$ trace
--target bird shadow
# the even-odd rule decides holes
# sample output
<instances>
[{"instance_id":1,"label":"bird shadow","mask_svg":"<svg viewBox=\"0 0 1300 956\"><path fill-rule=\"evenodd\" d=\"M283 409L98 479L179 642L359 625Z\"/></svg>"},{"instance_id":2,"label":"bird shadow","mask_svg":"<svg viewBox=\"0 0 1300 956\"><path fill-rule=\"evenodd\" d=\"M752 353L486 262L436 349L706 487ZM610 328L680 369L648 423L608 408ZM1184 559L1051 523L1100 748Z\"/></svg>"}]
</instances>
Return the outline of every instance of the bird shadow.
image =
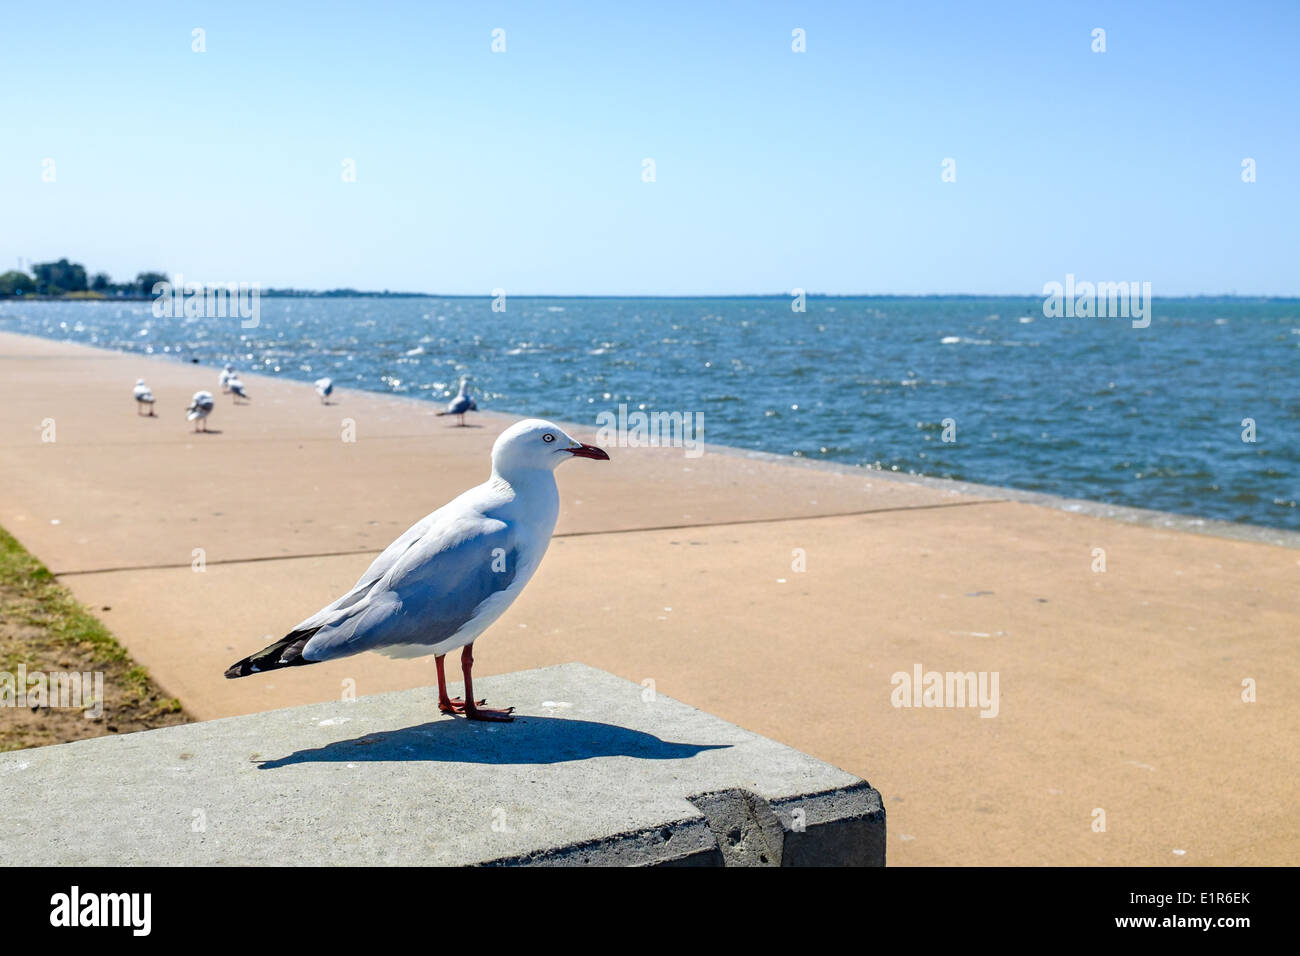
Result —
<instances>
[{"instance_id":1,"label":"bird shadow","mask_svg":"<svg viewBox=\"0 0 1300 956\"><path fill-rule=\"evenodd\" d=\"M194 431L190 434L199 435L219 435L223 433L221 430L204 429L206 430Z\"/></svg>"},{"instance_id":2,"label":"bird shadow","mask_svg":"<svg viewBox=\"0 0 1300 956\"><path fill-rule=\"evenodd\" d=\"M731 744L696 744L665 741L649 733L600 722L525 715L506 725L493 726L494 733L466 733L472 725L461 719L441 719L401 729L372 733L310 749L300 750L283 757L260 762L258 770L274 769L294 764L316 762L399 761L427 761L504 765L554 764L597 757L626 756L652 760L688 759L704 751L729 748Z\"/></svg>"}]
</instances>

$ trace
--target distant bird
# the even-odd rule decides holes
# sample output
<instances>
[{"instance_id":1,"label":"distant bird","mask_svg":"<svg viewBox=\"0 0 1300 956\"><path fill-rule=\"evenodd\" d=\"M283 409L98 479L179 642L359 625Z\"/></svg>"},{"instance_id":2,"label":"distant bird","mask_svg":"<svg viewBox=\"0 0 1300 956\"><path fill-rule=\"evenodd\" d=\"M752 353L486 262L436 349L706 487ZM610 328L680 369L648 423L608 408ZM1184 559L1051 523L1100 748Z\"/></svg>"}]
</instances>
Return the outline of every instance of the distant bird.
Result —
<instances>
[{"instance_id":1,"label":"distant bird","mask_svg":"<svg viewBox=\"0 0 1300 956\"><path fill-rule=\"evenodd\" d=\"M219 375L219 383L223 394L230 392L229 383L232 379L236 379L238 375L233 365L228 363L224 368Z\"/></svg>"},{"instance_id":2,"label":"distant bird","mask_svg":"<svg viewBox=\"0 0 1300 956\"><path fill-rule=\"evenodd\" d=\"M286 636L225 670L228 679L286 667L310 664L372 650L398 659L434 654L437 669L440 711L476 720L509 721L512 709L484 709L474 700L471 676L473 642L510 606L536 570L548 546L558 514L559 500L553 469L573 457L608 460L605 450L578 442L548 420L528 419L506 428L493 445L491 478L420 520L382 552L349 592L296 626ZM444 672L444 655L460 647L465 699L449 699Z\"/></svg>"},{"instance_id":3,"label":"distant bird","mask_svg":"<svg viewBox=\"0 0 1300 956\"><path fill-rule=\"evenodd\" d=\"M207 432L206 419L215 407L215 399L211 392L205 391L199 391L194 394L190 405L187 409L187 420L196 422L195 431L199 431L199 425L201 422L203 431Z\"/></svg>"},{"instance_id":4,"label":"distant bird","mask_svg":"<svg viewBox=\"0 0 1300 956\"><path fill-rule=\"evenodd\" d=\"M457 415L459 419L459 427L465 427L464 415L467 411L477 411L477 405L468 393L468 376L461 376L458 394L448 404L445 411L437 413L439 417L447 415Z\"/></svg>"},{"instance_id":5,"label":"distant bird","mask_svg":"<svg viewBox=\"0 0 1300 956\"><path fill-rule=\"evenodd\" d=\"M148 417L156 417L153 407L155 400L152 392L142 379L138 379L134 388L134 397L137 404L137 415L139 416L143 408L148 407Z\"/></svg>"},{"instance_id":6,"label":"distant bird","mask_svg":"<svg viewBox=\"0 0 1300 956\"><path fill-rule=\"evenodd\" d=\"M228 388L233 397L234 404L240 404L240 400L251 401L241 380L235 375L228 380Z\"/></svg>"},{"instance_id":7,"label":"distant bird","mask_svg":"<svg viewBox=\"0 0 1300 956\"><path fill-rule=\"evenodd\" d=\"M333 389L332 379L328 377L324 377L315 381L315 391L320 396L322 404L328 404L327 400L332 393Z\"/></svg>"}]
</instances>

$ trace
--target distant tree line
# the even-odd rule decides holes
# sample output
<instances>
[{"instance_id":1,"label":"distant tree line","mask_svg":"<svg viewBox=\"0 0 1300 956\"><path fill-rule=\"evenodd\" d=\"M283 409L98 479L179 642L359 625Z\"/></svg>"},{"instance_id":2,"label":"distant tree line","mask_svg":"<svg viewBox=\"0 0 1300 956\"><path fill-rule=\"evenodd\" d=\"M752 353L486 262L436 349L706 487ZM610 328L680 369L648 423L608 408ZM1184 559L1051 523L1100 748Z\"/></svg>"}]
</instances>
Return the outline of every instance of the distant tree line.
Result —
<instances>
[{"instance_id":1,"label":"distant tree line","mask_svg":"<svg viewBox=\"0 0 1300 956\"><path fill-rule=\"evenodd\" d=\"M150 271L138 273L133 281L114 283L108 274L101 272L89 275L83 265L61 259L57 261L33 264L29 272L11 270L0 274L0 298L37 295L53 297L68 296L93 298L99 296L152 297L155 284L170 280L166 273ZM262 296L271 297L425 297L425 293L395 292L367 292L349 288L324 291L273 288L260 291Z\"/></svg>"},{"instance_id":2,"label":"distant tree line","mask_svg":"<svg viewBox=\"0 0 1300 956\"><path fill-rule=\"evenodd\" d=\"M140 272L132 282L114 283L108 274L101 272L89 277L83 264L69 262L66 258L58 261L32 264L30 273L16 270L0 273L0 297L11 297L27 295L54 296L74 294L97 293L103 295L152 295L154 283L167 280L167 274L156 272Z\"/></svg>"}]
</instances>

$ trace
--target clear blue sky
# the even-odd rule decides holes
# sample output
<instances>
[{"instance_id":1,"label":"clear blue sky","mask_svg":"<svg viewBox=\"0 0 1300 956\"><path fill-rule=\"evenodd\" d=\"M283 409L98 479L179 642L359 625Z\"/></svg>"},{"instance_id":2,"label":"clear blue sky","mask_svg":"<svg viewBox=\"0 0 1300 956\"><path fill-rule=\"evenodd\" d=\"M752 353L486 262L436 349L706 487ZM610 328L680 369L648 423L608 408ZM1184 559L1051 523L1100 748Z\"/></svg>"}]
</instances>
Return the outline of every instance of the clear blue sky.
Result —
<instances>
[{"instance_id":1,"label":"clear blue sky","mask_svg":"<svg viewBox=\"0 0 1300 956\"><path fill-rule=\"evenodd\" d=\"M1300 3L882 3L770 4L626 3L51 3L8 4L0 37L0 268L65 256L121 280L150 268L201 280L475 294L737 294L803 289L832 293L1027 293L1070 272L1084 280L1150 280L1156 295L1219 293L1300 295ZM1242 158L1256 159L1258 182L1241 182ZM191 53L193 27L206 29L207 53ZM1093 28L1106 29L1107 53L1091 52ZM807 53L791 52L793 28L806 30ZM506 53L491 53L491 32L506 29ZM657 182L641 182L643 158L656 160ZM941 162L956 159L957 182L941 182ZM341 182L343 159L356 160L357 183ZM43 159L55 159L56 183L41 182Z\"/></svg>"}]
</instances>

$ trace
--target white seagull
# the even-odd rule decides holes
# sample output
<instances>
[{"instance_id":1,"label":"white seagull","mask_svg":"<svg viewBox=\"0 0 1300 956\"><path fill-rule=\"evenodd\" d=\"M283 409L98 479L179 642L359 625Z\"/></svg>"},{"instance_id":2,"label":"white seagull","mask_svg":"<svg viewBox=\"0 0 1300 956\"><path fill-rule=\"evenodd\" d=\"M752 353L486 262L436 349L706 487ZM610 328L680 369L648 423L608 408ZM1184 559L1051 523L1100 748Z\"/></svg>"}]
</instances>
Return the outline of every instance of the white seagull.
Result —
<instances>
[{"instance_id":1,"label":"white seagull","mask_svg":"<svg viewBox=\"0 0 1300 956\"><path fill-rule=\"evenodd\" d=\"M209 391L199 391L194 394L190 405L187 409L187 420L196 422L195 431L199 431L199 422L203 426L202 430L207 432L206 419L215 406L214 396Z\"/></svg>"},{"instance_id":2,"label":"white seagull","mask_svg":"<svg viewBox=\"0 0 1300 956\"><path fill-rule=\"evenodd\" d=\"M477 405L468 393L468 376L461 376L458 394L449 402L445 411L437 413L439 417L453 414L459 416L459 426L465 427L464 414L468 411L477 411Z\"/></svg>"},{"instance_id":3,"label":"white seagull","mask_svg":"<svg viewBox=\"0 0 1300 956\"><path fill-rule=\"evenodd\" d=\"M333 388L332 378L324 377L315 381L315 391L320 396L322 404L328 404L327 398L332 394Z\"/></svg>"},{"instance_id":4,"label":"white seagull","mask_svg":"<svg viewBox=\"0 0 1300 956\"><path fill-rule=\"evenodd\" d=\"M240 404L240 400L251 401L241 380L234 374L229 379L227 383L229 392L233 395L234 404Z\"/></svg>"},{"instance_id":5,"label":"white seagull","mask_svg":"<svg viewBox=\"0 0 1300 956\"><path fill-rule=\"evenodd\" d=\"M512 709L484 709L474 700L471 676L473 642L510 606L536 570L548 546L558 514L559 500L553 469L573 457L608 460L605 450L573 440L558 425L530 418L507 428L493 444L491 477L413 525L378 556L349 592L297 625L285 637L226 669L225 677L234 678L290 666L305 665L373 650L396 659L434 654L437 668L440 711L476 720L509 721ZM444 672L444 655L460 647L465 699L448 697Z\"/></svg>"},{"instance_id":6,"label":"white seagull","mask_svg":"<svg viewBox=\"0 0 1300 956\"><path fill-rule=\"evenodd\" d=\"M219 383L222 393L225 394L229 392L229 382L233 379L237 378L238 374L232 364L227 363L219 375Z\"/></svg>"},{"instance_id":7,"label":"white seagull","mask_svg":"<svg viewBox=\"0 0 1300 956\"><path fill-rule=\"evenodd\" d=\"M148 407L148 417L156 417L153 407L155 399L151 391L143 379L138 379L134 387L134 397L137 404L137 414L139 417L142 408Z\"/></svg>"}]
</instances>

